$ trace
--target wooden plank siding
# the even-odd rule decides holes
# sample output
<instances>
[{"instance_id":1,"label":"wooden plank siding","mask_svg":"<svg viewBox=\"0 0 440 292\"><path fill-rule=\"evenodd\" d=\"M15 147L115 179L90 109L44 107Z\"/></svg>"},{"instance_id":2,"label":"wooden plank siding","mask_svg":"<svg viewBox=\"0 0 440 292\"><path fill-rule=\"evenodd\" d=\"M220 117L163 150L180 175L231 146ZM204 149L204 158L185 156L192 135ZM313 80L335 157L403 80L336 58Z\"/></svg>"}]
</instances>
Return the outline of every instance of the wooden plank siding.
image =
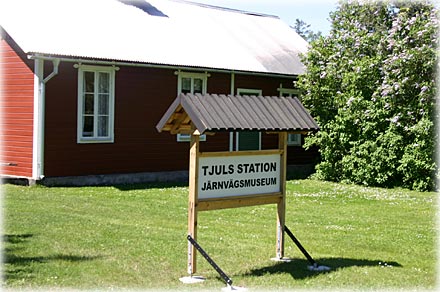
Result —
<instances>
[{"instance_id":1,"label":"wooden plank siding","mask_svg":"<svg viewBox=\"0 0 440 292\"><path fill-rule=\"evenodd\" d=\"M59 74L49 81L46 85L45 177L148 172L187 170L189 161L189 142L178 142L175 135L157 133L155 126L177 95L178 77L175 73L177 69L167 69L120 66L115 76L115 100L114 143L90 144L77 144L77 102L78 72L72 63L62 62L59 67ZM286 89L293 80L275 77L246 76L235 74L235 88L262 88L265 95L279 95L277 89L281 82ZM229 94L231 90L231 73L208 72L207 93ZM200 143L200 151L229 151L229 133L218 133L213 136L207 135L207 141ZM278 148L277 135L263 134L263 149ZM181 71L192 72L188 69Z\"/></svg>"},{"instance_id":2,"label":"wooden plank siding","mask_svg":"<svg viewBox=\"0 0 440 292\"><path fill-rule=\"evenodd\" d=\"M32 65L32 61L28 60L25 55L12 40L3 37L0 42L0 50L2 54L0 61L0 65L2 69L1 106L2 118L1 125L2 129L0 137L2 145L2 152L0 161L2 165L2 176L32 177L33 137L33 114L34 108L33 104L34 94L34 77Z\"/></svg>"}]
</instances>

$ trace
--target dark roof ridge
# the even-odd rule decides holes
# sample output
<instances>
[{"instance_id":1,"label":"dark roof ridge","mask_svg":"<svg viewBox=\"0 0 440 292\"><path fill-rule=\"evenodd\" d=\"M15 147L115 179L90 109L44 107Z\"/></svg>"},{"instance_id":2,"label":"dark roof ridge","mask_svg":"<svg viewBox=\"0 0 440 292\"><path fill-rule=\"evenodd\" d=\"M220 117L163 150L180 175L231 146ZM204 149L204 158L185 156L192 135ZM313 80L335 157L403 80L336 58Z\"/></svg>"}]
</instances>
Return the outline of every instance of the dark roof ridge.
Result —
<instances>
[{"instance_id":1,"label":"dark roof ridge","mask_svg":"<svg viewBox=\"0 0 440 292\"><path fill-rule=\"evenodd\" d=\"M247 11L236 9L218 6L191 1L185 0L169 0L171 1L183 3L211 9L223 10L224 11L237 13L249 15L253 16L266 17L280 19L279 17L275 15L267 14L256 12Z\"/></svg>"}]
</instances>

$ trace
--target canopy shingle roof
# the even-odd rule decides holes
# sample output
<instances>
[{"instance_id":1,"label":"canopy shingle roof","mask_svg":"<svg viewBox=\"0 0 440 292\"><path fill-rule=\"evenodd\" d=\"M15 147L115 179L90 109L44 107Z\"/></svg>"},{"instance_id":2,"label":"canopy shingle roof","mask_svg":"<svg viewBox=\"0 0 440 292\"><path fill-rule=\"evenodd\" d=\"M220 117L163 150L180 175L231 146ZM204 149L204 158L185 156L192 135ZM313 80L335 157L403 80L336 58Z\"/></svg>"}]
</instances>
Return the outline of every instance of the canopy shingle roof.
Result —
<instances>
[{"instance_id":1,"label":"canopy shingle roof","mask_svg":"<svg viewBox=\"0 0 440 292\"><path fill-rule=\"evenodd\" d=\"M318 125L301 103L296 97L254 96L241 96L209 94L180 94L173 102L155 128L160 132L169 130L172 134L185 133L189 134L191 130L191 121L200 133L208 132L249 130L268 131L314 131L319 129Z\"/></svg>"}]
</instances>

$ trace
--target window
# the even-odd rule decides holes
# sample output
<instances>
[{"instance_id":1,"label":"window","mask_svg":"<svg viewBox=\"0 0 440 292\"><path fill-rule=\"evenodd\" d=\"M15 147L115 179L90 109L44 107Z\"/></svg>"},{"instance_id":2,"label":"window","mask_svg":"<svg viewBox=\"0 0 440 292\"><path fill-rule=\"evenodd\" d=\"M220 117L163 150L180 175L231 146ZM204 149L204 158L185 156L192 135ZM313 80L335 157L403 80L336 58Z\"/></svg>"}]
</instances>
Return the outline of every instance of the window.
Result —
<instances>
[{"instance_id":1,"label":"window","mask_svg":"<svg viewBox=\"0 0 440 292\"><path fill-rule=\"evenodd\" d=\"M236 150L239 151L261 150L261 132L247 131L243 131L241 132L237 132L236 137L237 138L236 143Z\"/></svg>"},{"instance_id":2,"label":"window","mask_svg":"<svg viewBox=\"0 0 440 292\"><path fill-rule=\"evenodd\" d=\"M287 88L283 88L283 84L281 83L279 88L277 89L280 93L280 97L295 97L295 96L299 98L300 94L300 90L299 89Z\"/></svg>"},{"instance_id":3,"label":"window","mask_svg":"<svg viewBox=\"0 0 440 292\"><path fill-rule=\"evenodd\" d=\"M207 90L207 79L210 75L207 73L193 73L177 71L175 74L178 75L178 94L183 93L188 93L195 94L199 93L202 94L206 94ZM190 134L177 134L177 142L186 142L190 141ZM200 141L206 141L206 135L200 135Z\"/></svg>"},{"instance_id":4,"label":"window","mask_svg":"<svg viewBox=\"0 0 440 292\"><path fill-rule=\"evenodd\" d=\"M296 89L282 88L282 83L278 89L278 90L280 93L280 97L295 97L293 96L299 97L300 90ZM290 146L301 146L301 134L288 134L287 141L287 145Z\"/></svg>"},{"instance_id":5,"label":"window","mask_svg":"<svg viewBox=\"0 0 440 292\"><path fill-rule=\"evenodd\" d=\"M114 89L115 67L105 67L78 65L78 128L77 139L78 143L110 143L114 141Z\"/></svg>"},{"instance_id":6,"label":"window","mask_svg":"<svg viewBox=\"0 0 440 292\"><path fill-rule=\"evenodd\" d=\"M207 90L207 79L210 75L206 73L191 73L178 71L178 72L174 73L178 75L178 94L183 93L189 93L194 94L198 93L202 94L206 94Z\"/></svg>"},{"instance_id":7,"label":"window","mask_svg":"<svg viewBox=\"0 0 440 292\"><path fill-rule=\"evenodd\" d=\"M236 151L257 150L261 150L261 132L249 131L236 132ZM262 90L258 89L251 89L237 88L237 95L262 96Z\"/></svg>"},{"instance_id":8,"label":"window","mask_svg":"<svg viewBox=\"0 0 440 292\"><path fill-rule=\"evenodd\" d=\"M258 96L261 96L262 94L262 90L258 89L253 89L237 88L237 94L240 95Z\"/></svg>"},{"instance_id":9,"label":"window","mask_svg":"<svg viewBox=\"0 0 440 292\"><path fill-rule=\"evenodd\" d=\"M288 134L287 141L287 145L290 146L301 146L301 134Z\"/></svg>"},{"instance_id":10,"label":"window","mask_svg":"<svg viewBox=\"0 0 440 292\"><path fill-rule=\"evenodd\" d=\"M293 89L288 89L282 88L277 90L281 91L280 92L280 96L285 97L295 97L295 96L299 98L299 90Z\"/></svg>"}]
</instances>

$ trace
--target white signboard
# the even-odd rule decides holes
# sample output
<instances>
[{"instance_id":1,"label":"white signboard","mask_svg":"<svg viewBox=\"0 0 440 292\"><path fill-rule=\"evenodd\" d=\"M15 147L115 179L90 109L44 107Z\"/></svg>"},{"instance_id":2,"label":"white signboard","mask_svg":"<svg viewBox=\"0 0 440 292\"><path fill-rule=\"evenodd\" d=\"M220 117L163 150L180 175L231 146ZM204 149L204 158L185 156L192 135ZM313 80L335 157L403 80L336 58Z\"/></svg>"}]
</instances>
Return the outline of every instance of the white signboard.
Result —
<instances>
[{"instance_id":1,"label":"white signboard","mask_svg":"<svg viewBox=\"0 0 440 292\"><path fill-rule=\"evenodd\" d=\"M198 188L198 195L199 199L221 198L226 197L276 193L280 191L280 154L268 154L266 155L221 156L215 157L200 157L199 161Z\"/></svg>"}]
</instances>

